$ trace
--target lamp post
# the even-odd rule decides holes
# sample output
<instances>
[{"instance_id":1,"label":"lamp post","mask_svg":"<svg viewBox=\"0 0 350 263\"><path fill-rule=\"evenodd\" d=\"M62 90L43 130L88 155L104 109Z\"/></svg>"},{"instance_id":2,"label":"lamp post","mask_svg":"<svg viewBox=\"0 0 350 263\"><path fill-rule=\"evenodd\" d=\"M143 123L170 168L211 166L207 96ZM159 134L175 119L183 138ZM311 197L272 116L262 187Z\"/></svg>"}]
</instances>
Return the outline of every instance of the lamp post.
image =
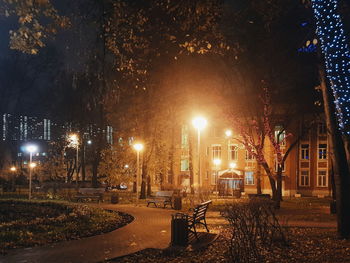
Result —
<instances>
[{"instance_id":1,"label":"lamp post","mask_svg":"<svg viewBox=\"0 0 350 263\"><path fill-rule=\"evenodd\" d=\"M82 181L85 181L86 177L86 146L91 146L92 144L92 140L90 139L86 141L86 142L85 144L83 139L82 143L83 147L83 154L81 162L81 167Z\"/></svg>"},{"instance_id":2,"label":"lamp post","mask_svg":"<svg viewBox=\"0 0 350 263\"><path fill-rule=\"evenodd\" d=\"M10 170L12 174L12 181L11 179L12 183L12 191L15 191L15 175L17 170L15 166L12 166L10 169Z\"/></svg>"},{"instance_id":3,"label":"lamp post","mask_svg":"<svg viewBox=\"0 0 350 263\"><path fill-rule=\"evenodd\" d=\"M229 138L232 136L232 131L230 130L226 130L225 133L226 137Z\"/></svg>"},{"instance_id":4,"label":"lamp post","mask_svg":"<svg viewBox=\"0 0 350 263\"><path fill-rule=\"evenodd\" d=\"M31 199L32 185L32 169L37 165L34 163L32 163L32 157L33 153L37 152L38 148L36 145L27 145L26 147L26 151L29 152L30 156L29 169L29 193L28 198Z\"/></svg>"},{"instance_id":5,"label":"lamp post","mask_svg":"<svg viewBox=\"0 0 350 263\"><path fill-rule=\"evenodd\" d=\"M143 149L143 144L139 143L135 143L133 146L136 151L137 155L137 166L136 183L136 203L138 206L139 196L139 192L138 188L139 184L140 170L140 151L144 150Z\"/></svg>"},{"instance_id":6,"label":"lamp post","mask_svg":"<svg viewBox=\"0 0 350 263\"><path fill-rule=\"evenodd\" d=\"M79 150L79 138L77 134L70 134L69 136L70 146L74 148L76 148L76 184L78 184L79 174L78 164Z\"/></svg>"},{"instance_id":7,"label":"lamp post","mask_svg":"<svg viewBox=\"0 0 350 263\"><path fill-rule=\"evenodd\" d=\"M202 131L207 125L207 121L205 118L201 117L197 117L192 120L193 127L194 126L197 130L197 145L198 163L198 184L200 188L201 182L201 174L200 149L200 142L201 136L200 138L201 133L201 129ZM191 187L193 187L192 185Z\"/></svg>"},{"instance_id":8,"label":"lamp post","mask_svg":"<svg viewBox=\"0 0 350 263\"><path fill-rule=\"evenodd\" d=\"M216 174L215 172L216 177L215 188L217 189L215 189L217 196L218 194L218 167L221 163L221 159L214 159L213 162L215 166L215 168Z\"/></svg>"}]
</instances>

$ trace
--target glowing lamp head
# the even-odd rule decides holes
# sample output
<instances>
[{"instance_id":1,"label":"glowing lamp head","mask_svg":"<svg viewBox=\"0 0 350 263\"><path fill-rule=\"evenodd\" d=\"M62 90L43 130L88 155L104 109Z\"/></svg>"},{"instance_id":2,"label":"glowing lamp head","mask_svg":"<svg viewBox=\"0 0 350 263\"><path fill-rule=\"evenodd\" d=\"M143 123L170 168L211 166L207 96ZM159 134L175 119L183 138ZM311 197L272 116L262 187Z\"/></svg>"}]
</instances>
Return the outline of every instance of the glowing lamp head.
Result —
<instances>
[{"instance_id":1,"label":"glowing lamp head","mask_svg":"<svg viewBox=\"0 0 350 263\"><path fill-rule=\"evenodd\" d=\"M221 159L214 159L213 162L216 166L221 164Z\"/></svg>"},{"instance_id":2,"label":"glowing lamp head","mask_svg":"<svg viewBox=\"0 0 350 263\"><path fill-rule=\"evenodd\" d=\"M87 144L91 145L93 143L91 142L93 141L89 140L88 139Z\"/></svg>"},{"instance_id":3,"label":"glowing lamp head","mask_svg":"<svg viewBox=\"0 0 350 263\"><path fill-rule=\"evenodd\" d=\"M231 137L232 135L232 131L230 130L226 130L225 133L226 137Z\"/></svg>"},{"instance_id":4,"label":"glowing lamp head","mask_svg":"<svg viewBox=\"0 0 350 263\"><path fill-rule=\"evenodd\" d=\"M125 169L129 168L129 166L130 165L126 164L124 166Z\"/></svg>"},{"instance_id":5,"label":"glowing lamp head","mask_svg":"<svg viewBox=\"0 0 350 263\"><path fill-rule=\"evenodd\" d=\"M32 168L32 169L36 167L37 165L37 164L33 162L29 164L30 168Z\"/></svg>"},{"instance_id":6,"label":"glowing lamp head","mask_svg":"<svg viewBox=\"0 0 350 263\"><path fill-rule=\"evenodd\" d=\"M38 151L38 147L35 145L34 145L30 144L32 145L27 145L26 147L26 151L30 153L34 153Z\"/></svg>"},{"instance_id":7,"label":"glowing lamp head","mask_svg":"<svg viewBox=\"0 0 350 263\"><path fill-rule=\"evenodd\" d=\"M139 143L137 143L133 145L134 149L139 152L140 151L143 149L143 144Z\"/></svg>"},{"instance_id":8,"label":"glowing lamp head","mask_svg":"<svg viewBox=\"0 0 350 263\"><path fill-rule=\"evenodd\" d=\"M232 162L229 164L230 169L231 168L232 169L236 168L236 163Z\"/></svg>"},{"instance_id":9,"label":"glowing lamp head","mask_svg":"<svg viewBox=\"0 0 350 263\"><path fill-rule=\"evenodd\" d=\"M16 166L15 168L14 166L10 168L10 171L15 172L16 170Z\"/></svg>"},{"instance_id":10,"label":"glowing lamp head","mask_svg":"<svg viewBox=\"0 0 350 263\"><path fill-rule=\"evenodd\" d=\"M199 130L203 130L207 125L207 120L205 118L201 117L197 117L193 119L192 123L195 128Z\"/></svg>"}]
</instances>

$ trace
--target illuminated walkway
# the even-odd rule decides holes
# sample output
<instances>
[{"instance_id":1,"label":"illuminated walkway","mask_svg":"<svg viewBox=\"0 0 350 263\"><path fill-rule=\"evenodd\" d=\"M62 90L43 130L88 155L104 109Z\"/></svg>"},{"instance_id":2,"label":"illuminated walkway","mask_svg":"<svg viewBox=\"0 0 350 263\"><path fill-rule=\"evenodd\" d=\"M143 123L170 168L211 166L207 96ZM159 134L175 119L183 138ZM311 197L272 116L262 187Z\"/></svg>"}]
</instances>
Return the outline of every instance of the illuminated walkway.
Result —
<instances>
[{"instance_id":1,"label":"illuminated walkway","mask_svg":"<svg viewBox=\"0 0 350 263\"><path fill-rule=\"evenodd\" d=\"M69 263L82 262L86 263L91 262L98 262L136 252L146 248L154 248L163 249L169 246L170 240L170 229L171 215L176 211L157 208L138 207L123 205L101 204L100 207L123 212L130 214L135 218L133 222L123 227L109 233L77 240L56 243L49 246L10 250L9 254L5 256L0 256L0 261L5 263L14 262L18 263L22 262Z\"/></svg>"}]
</instances>

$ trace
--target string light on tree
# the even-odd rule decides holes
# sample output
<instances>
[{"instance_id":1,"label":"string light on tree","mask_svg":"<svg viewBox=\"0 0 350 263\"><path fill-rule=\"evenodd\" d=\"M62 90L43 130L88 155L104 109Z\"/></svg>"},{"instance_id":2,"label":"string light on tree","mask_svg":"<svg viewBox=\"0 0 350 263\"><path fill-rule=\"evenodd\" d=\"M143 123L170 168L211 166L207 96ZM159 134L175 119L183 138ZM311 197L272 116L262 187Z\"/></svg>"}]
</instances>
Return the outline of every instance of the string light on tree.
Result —
<instances>
[{"instance_id":1,"label":"string light on tree","mask_svg":"<svg viewBox=\"0 0 350 263\"><path fill-rule=\"evenodd\" d=\"M344 26L338 11L339 1L337 0L312 0L312 5L316 20L317 32L321 45L322 53L324 54L327 78L331 86L335 100L336 112L340 129L350 135L350 52L344 30Z\"/></svg>"}]
</instances>

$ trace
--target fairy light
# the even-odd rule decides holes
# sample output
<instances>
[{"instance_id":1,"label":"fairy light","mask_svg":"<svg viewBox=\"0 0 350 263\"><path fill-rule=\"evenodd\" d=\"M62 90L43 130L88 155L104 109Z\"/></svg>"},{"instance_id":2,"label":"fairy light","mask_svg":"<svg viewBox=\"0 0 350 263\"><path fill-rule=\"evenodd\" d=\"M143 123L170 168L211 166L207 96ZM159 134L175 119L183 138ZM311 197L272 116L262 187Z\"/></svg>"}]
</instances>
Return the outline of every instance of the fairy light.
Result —
<instances>
[{"instance_id":1,"label":"fairy light","mask_svg":"<svg viewBox=\"0 0 350 263\"><path fill-rule=\"evenodd\" d=\"M344 26L338 11L338 0L312 0L312 6L316 20L317 34L319 38L321 46L321 49L325 59L326 75L328 80L331 85L332 90L335 100L336 113L340 130L350 135L350 52L344 30Z\"/></svg>"}]
</instances>

